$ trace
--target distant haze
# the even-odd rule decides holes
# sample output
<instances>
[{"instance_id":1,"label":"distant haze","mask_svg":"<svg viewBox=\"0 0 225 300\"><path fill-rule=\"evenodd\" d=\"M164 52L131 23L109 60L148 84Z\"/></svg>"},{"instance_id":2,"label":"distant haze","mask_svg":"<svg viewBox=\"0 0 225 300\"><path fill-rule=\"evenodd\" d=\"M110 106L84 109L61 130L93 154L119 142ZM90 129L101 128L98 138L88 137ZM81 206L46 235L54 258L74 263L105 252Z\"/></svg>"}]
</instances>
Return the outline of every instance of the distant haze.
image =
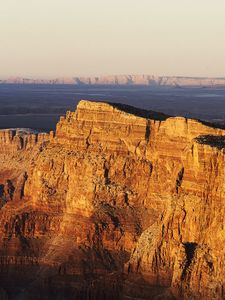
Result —
<instances>
[{"instance_id":1,"label":"distant haze","mask_svg":"<svg viewBox=\"0 0 225 300\"><path fill-rule=\"evenodd\" d=\"M64 0L0 0L0 78L19 76L31 78L49 78L61 76L94 76L118 74L142 74L221 77L225 77L225 0L219 0Z\"/></svg>"}]
</instances>

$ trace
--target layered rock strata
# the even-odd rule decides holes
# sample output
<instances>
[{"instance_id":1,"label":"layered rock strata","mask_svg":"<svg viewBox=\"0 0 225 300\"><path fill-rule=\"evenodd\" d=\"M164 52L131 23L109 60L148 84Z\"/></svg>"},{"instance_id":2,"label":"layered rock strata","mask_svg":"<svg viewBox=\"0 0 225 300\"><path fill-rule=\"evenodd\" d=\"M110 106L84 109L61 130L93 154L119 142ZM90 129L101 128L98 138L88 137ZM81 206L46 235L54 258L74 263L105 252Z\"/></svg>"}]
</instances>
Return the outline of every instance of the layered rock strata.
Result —
<instances>
[{"instance_id":1,"label":"layered rock strata","mask_svg":"<svg viewBox=\"0 0 225 300\"><path fill-rule=\"evenodd\" d=\"M41 135L8 131L0 132L1 161L0 178L0 199L1 203L0 218L0 261L1 293L7 299L39 299L218 299L224 299L224 245L225 158L224 141L225 131L207 126L197 121L178 117L171 118L163 114L145 111L122 105L81 101L74 112L68 112L65 118L61 117L55 133Z\"/></svg>"}]
</instances>

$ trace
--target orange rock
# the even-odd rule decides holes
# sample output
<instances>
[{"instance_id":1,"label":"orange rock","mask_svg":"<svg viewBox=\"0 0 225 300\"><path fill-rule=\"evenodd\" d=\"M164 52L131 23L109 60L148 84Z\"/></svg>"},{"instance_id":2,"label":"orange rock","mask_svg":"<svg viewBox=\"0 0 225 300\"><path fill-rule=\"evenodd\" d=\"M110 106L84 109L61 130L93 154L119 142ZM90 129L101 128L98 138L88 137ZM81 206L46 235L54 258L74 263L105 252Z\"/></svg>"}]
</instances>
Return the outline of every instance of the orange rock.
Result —
<instances>
[{"instance_id":1,"label":"orange rock","mask_svg":"<svg viewBox=\"0 0 225 300\"><path fill-rule=\"evenodd\" d=\"M3 276L2 287L7 290L11 284L20 287L30 283L25 293L26 297L35 295L35 291L54 297L54 293L73 299L89 299L89 294L94 299L123 299L127 297L145 299L181 299L223 299L224 295L224 224L225 177L224 141L225 131L204 125L200 122L183 118L170 118L160 113L148 112L122 105L97 102L81 101L78 105L76 112L68 112L65 118L61 118L54 133L38 135L13 131L0 131L1 164L0 175L0 199L1 203L0 218L0 262L2 273L10 270L11 278Z\"/></svg>"}]
</instances>

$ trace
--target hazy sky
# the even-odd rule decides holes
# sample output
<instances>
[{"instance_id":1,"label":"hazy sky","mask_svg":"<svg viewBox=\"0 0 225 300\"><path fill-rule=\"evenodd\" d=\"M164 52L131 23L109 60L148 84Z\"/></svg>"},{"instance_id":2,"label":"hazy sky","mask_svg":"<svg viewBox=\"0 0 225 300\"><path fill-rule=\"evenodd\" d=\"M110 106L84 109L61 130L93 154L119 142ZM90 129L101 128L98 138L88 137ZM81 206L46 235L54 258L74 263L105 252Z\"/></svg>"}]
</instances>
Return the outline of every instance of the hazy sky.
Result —
<instances>
[{"instance_id":1,"label":"hazy sky","mask_svg":"<svg viewBox=\"0 0 225 300\"><path fill-rule=\"evenodd\" d=\"M203 76L225 76L225 0L0 0L0 77L16 76L35 77L46 77L86 75L133 74L178 75Z\"/></svg>"}]
</instances>

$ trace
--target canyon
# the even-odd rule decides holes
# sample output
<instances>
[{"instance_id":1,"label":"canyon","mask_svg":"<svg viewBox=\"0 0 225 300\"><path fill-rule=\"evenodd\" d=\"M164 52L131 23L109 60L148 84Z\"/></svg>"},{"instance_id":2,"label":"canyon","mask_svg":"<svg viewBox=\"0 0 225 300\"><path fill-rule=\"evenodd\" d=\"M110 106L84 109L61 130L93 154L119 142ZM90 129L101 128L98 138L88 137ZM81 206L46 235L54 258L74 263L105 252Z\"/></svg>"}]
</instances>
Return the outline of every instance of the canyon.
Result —
<instances>
[{"instance_id":1,"label":"canyon","mask_svg":"<svg viewBox=\"0 0 225 300\"><path fill-rule=\"evenodd\" d=\"M217 300L225 298L225 226L225 130L197 120L180 117L171 117L162 113L148 111L117 103L95 102L82 100L78 104L75 112L67 112L66 117L61 117L54 132L46 133L38 133L27 130L12 129L0 130L0 274L0 299L127 299L211 299Z\"/></svg>"},{"instance_id":2,"label":"canyon","mask_svg":"<svg viewBox=\"0 0 225 300\"><path fill-rule=\"evenodd\" d=\"M218 77L216 78L207 77L167 76L145 75L112 75L108 76L100 76L86 77L82 76L66 77L62 77L51 79L39 79L19 77L13 77L2 79L0 80L0 84L58 84L87 85L106 85L137 86L139 85L155 87L225 87L225 78Z\"/></svg>"}]
</instances>

